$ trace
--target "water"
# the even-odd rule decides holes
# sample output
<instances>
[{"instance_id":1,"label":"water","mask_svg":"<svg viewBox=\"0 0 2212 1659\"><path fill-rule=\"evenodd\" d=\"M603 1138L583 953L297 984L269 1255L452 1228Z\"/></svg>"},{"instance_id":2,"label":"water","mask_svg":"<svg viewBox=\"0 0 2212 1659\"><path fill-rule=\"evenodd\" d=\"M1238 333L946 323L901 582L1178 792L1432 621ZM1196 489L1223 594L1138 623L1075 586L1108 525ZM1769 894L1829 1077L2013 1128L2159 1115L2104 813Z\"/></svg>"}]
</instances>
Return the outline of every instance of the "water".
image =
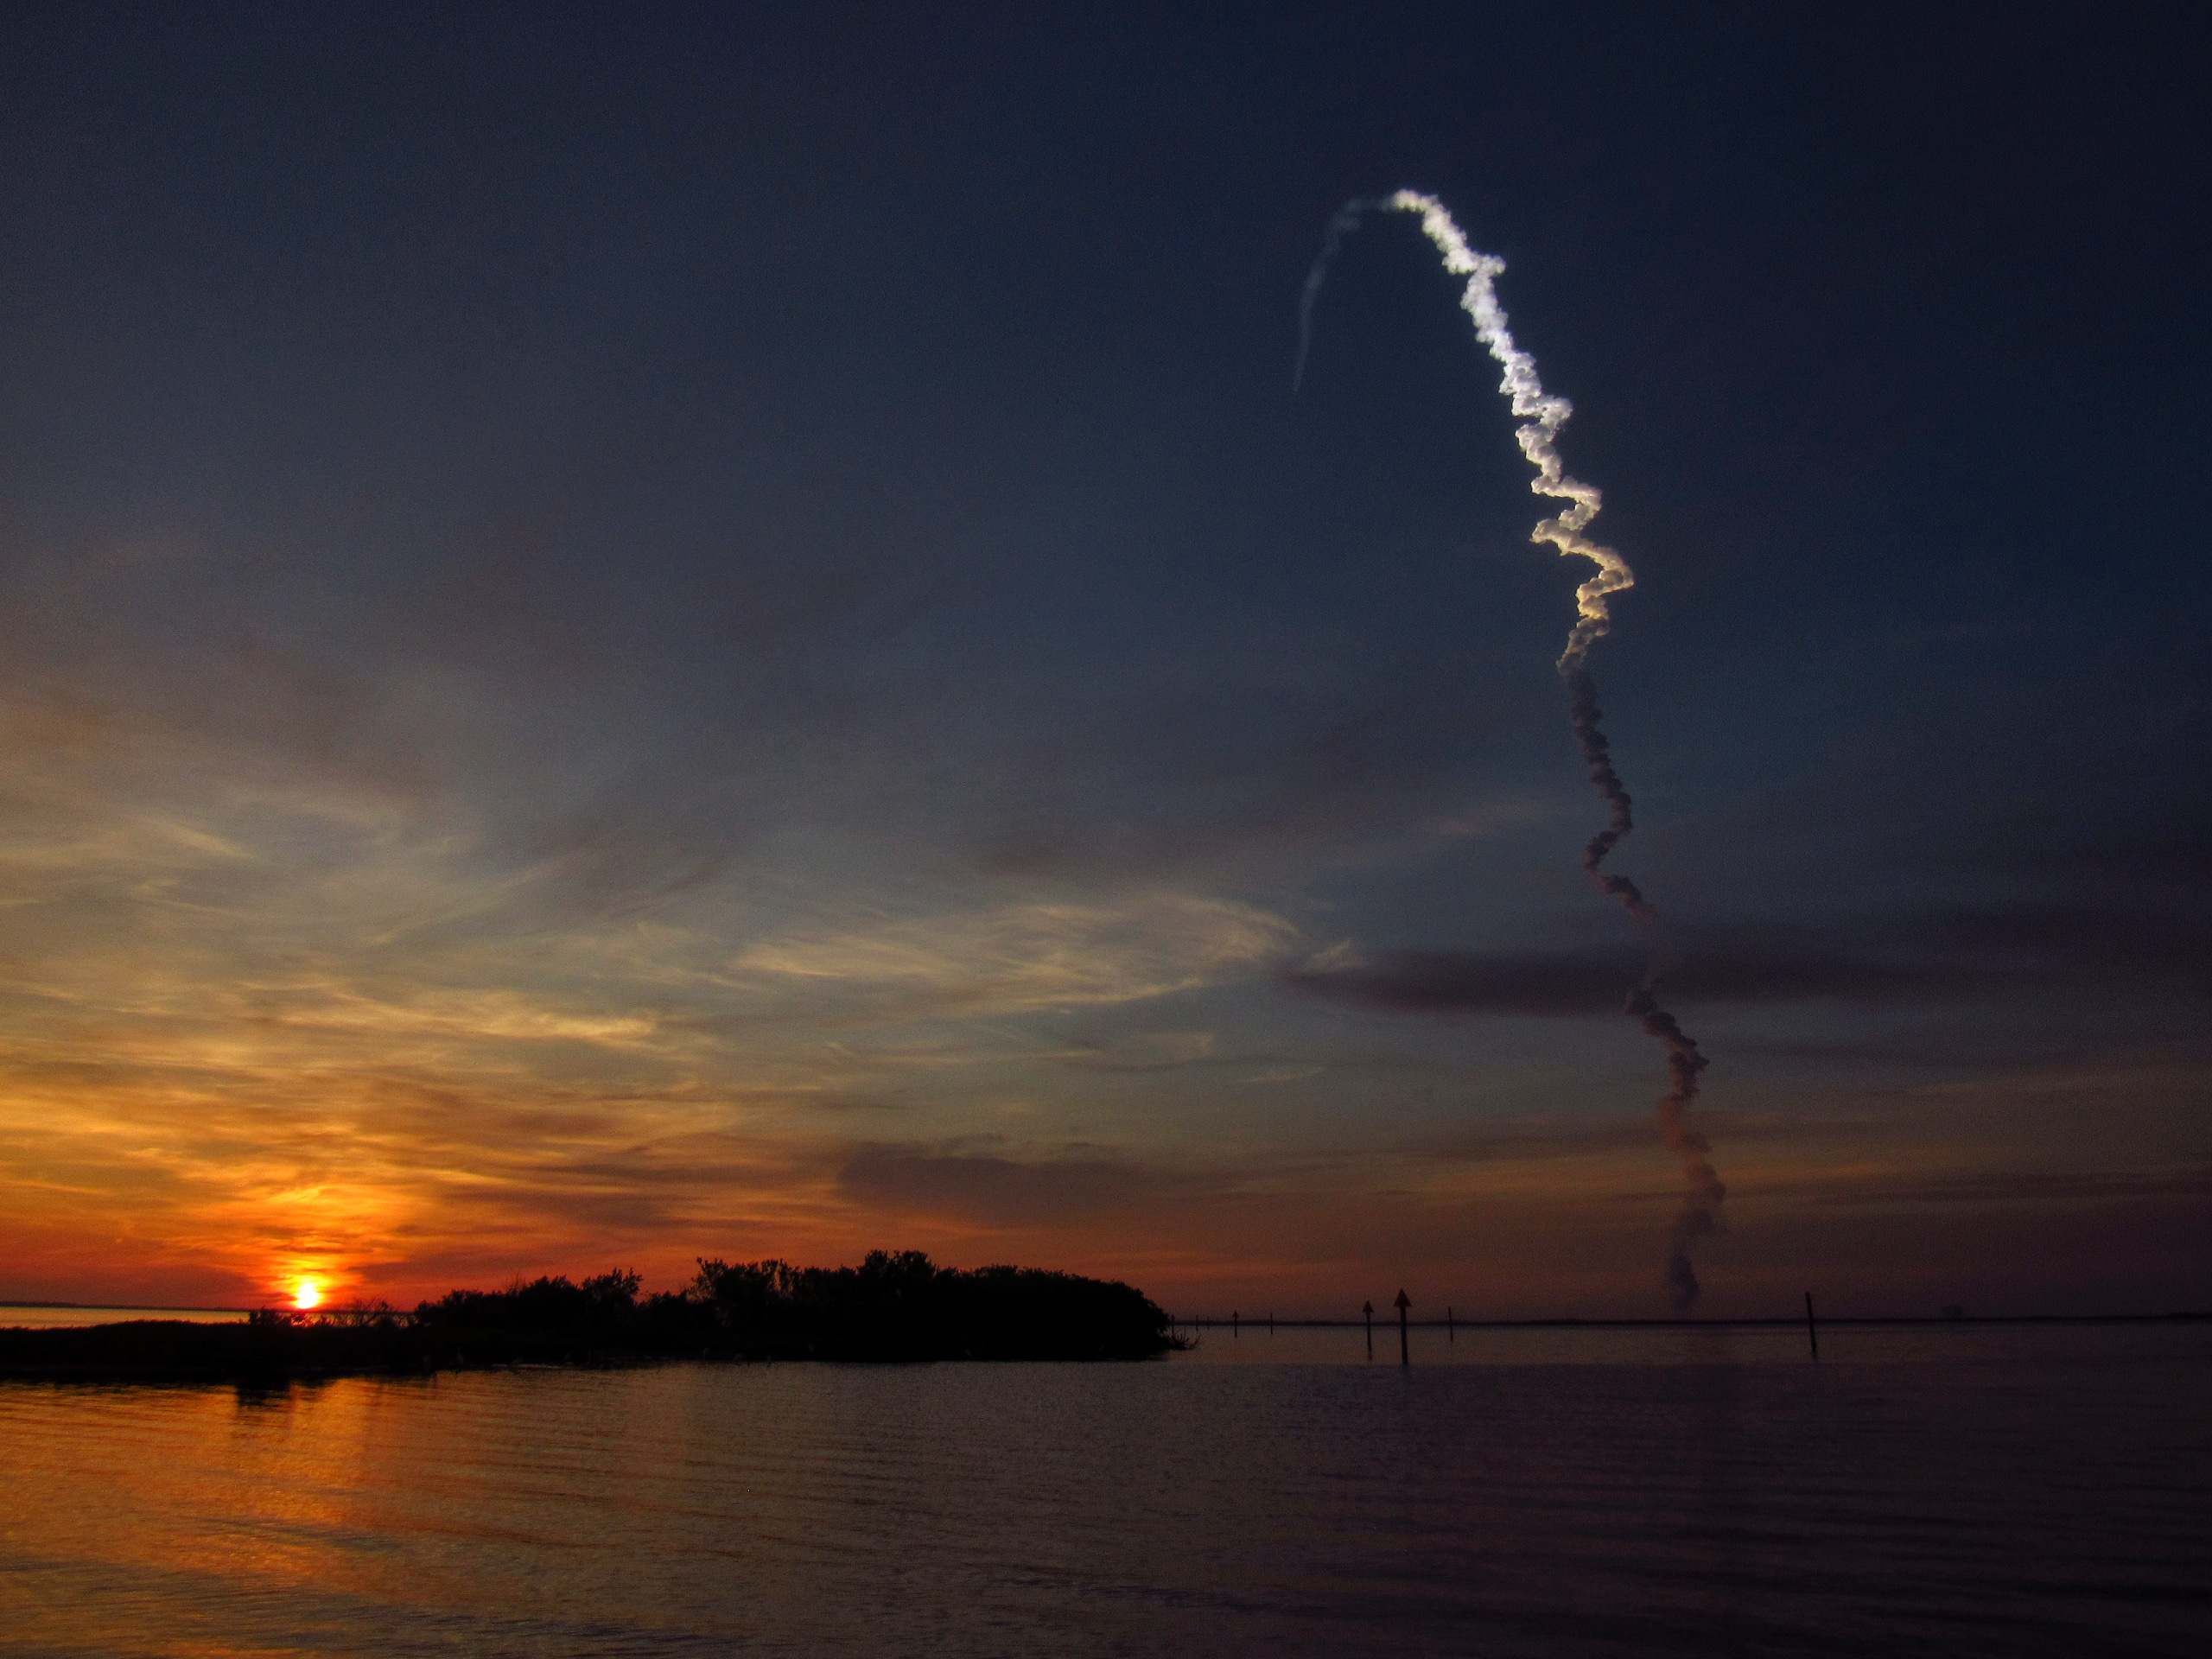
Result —
<instances>
[{"instance_id":1,"label":"water","mask_svg":"<svg viewBox=\"0 0 2212 1659\"><path fill-rule=\"evenodd\" d=\"M0 1385L0 1650L11 1655L1120 1655L2201 1654L2212 1630L2212 1329L2201 1325L1835 1329L1816 1368L1783 1331L1415 1332L1415 1366L1365 1363L1360 1332L1210 1332L1200 1352L1155 1365L685 1365L618 1371L490 1370L408 1381L343 1379L264 1394L205 1386Z\"/></svg>"}]
</instances>

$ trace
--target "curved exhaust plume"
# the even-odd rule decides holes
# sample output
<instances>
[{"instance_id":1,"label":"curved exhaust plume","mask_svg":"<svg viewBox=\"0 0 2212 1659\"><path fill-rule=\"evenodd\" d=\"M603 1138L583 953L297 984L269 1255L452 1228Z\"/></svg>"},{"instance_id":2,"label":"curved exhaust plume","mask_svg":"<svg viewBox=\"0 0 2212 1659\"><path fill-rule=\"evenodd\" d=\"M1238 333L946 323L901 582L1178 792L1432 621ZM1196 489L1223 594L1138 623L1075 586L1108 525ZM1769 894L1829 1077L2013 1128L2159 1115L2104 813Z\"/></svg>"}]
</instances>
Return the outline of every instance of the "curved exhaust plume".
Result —
<instances>
[{"instance_id":1,"label":"curved exhaust plume","mask_svg":"<svg viewBox=\"0 0 2212 1659\"><path fill-rule=\"evenodd\" d=\"M1311 345L1313 314L1328 268L1344 235L1359 229L1363 210L1370 204L1357 200L1346 204L1329 222L1323 249L1306 280L1300 300L1299 346L1294 369L1293 391L1294 396L1302 387L1302 379Z\"/></svg>"},{"instance_id":2,"label":"curved exhaust plume","mask_svg":"<svg viewBox=\"0 0 2212 1659\"><path fill-rule=\"evenodd\" d=\"M1499 389L1524 423L1515 434L1522 453L1536 471L1531 491L1568 505L1535 526L1530 539L1591 562L1597 569L1576 590L1578 615L1557 666L1568 694L1570 722L1587 775L1610 809L1610 822L1585 845L1581 866L1601 892L1618 901L1638 925L1656 923L1656 912L1630 878L1605 871L1603 862L1633 828L1632 800L1612 763L1594 681L1585 662L1591 645L1610 630L1609 596L1633 586L1634 574L1622 556L1582 533L1602 508L1601 492L1567 475L1554 440L1573 410L1570 401L1545 392L1533 357L1516 346L1494 286L1505 261L1472 249L1447 209L1436 197L1402 189L1385 198L1349 201L1331 220L1324 246L1304 285L1294 391L1302 384L1315 306L1327 269L1344 236L1358 229L1368 210L1416 213L1447 271L1467 278L1460 301L1480 340L1504 371ZM1659 967L1656 962L1628 998L1625 1011L1667 1049L1670 1088L1657 1105L1662 1134L1681 1166L1687 1191L1675 1228L1665 1280L1676 1309L1687 1309L1700 1293L1689 1253L1698 1239L1716 1231L1726 1190L1711 1162L1709 1143L1689 1122L1707 1058L1656 998Z\"/></svg>"}]
</instances>

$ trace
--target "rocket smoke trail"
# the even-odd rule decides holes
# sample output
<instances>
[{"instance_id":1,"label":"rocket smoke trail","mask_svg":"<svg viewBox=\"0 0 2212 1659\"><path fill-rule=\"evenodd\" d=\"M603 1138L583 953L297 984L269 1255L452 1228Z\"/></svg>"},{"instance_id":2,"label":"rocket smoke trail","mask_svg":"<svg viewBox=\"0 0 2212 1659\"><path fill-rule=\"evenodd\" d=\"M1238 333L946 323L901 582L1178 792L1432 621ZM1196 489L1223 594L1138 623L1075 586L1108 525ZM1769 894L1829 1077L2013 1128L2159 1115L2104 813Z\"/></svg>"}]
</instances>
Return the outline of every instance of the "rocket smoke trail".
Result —
<instances>
[{"instance_id":1,"label":"rocket smoke trail","mask_svg":"<svg viewBox=\"0 0 2212 1659\"><path fill-rule=\"evenodd\" d=\"M1300 391L1311 344L1313 314L1329 265L1344 236L1358 228L1363 211L1369 204L1357 200L1347 204L1330 220L1323 249L1309 273L1300 298L1299 347L1294 370L1293 394Z\"/></svg>"},{"instance_id":2,"label":"rocket smoke trail","mask_svg":"<svg viewBox=\"0 0 2212 1659\"><path fill-rule=\"evenodd\" d=\"M1608 596L1633 586L1633 572L1620 555L1582 533L1601 509L1601 492L1566 474L1554 440L1573 411L1568 400L1545 393L1533 357L1516 346L1493 283L1506 267L1503 259L1472 250L1448 210L1433 197L1402 189L1386 198L1349 201L1331 220L1325 245L1304 285L1294 390L1302 382L1315 304L1330 263L1344 236L1357 230L1368 210L1414 213L1449 273L1467 277L1460 302L1473 321L1477 337L1504 370L1499 389L1524 423L1515 434L1522 453L1536 472L1532 492L1567 504L1536 525L1530 539L1591 562L1597 569L1576 590L1578 616L1557 666L1568 695L1571 727L1588 775L1610 810L1609 822L1584 847L1581 867L1602 892L1618 901L1638 924L1654 924L1657 914L1630 878L1605 871L1602 863L1633 828L1632 800L1613 765L1586 657L1591 645L1610 630ZM1725 1190L1710 1160L1708 1142L1689 1122L1707 1058L1656 998L1659 967L1656 962L1628 998L1625 1011L1667 1049L1670 1089L1657 1104L1661 1132L1681 1166L1687 1191L1674 1230L1665 1280L1678 1311L1691 1306L1700 1291L1689 1255L1697 1240L1717 1230Z\"/></svg>"}]
</instances>

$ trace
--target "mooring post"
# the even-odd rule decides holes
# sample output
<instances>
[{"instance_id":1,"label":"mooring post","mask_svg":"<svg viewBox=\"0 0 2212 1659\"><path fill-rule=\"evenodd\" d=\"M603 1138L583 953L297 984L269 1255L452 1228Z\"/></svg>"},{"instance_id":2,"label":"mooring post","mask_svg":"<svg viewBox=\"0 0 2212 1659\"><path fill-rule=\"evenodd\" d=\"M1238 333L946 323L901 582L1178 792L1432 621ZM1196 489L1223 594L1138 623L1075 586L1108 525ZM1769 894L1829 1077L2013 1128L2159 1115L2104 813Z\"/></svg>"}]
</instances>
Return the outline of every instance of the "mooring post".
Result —
<instances>
[{"instance_id":1,"label":"mooring post","mask_svg":"<svg viewBox=\"0 0 2212 1659\"><path fill-rule=\"evenodd\" d=\"M1451 1306L1447 1304L1447 1343L1456 1343L1456 1321L1454 1311Z\"/></svg>"},{"instance_id":2,"label":"mooring post","mask_svg":"<svg viewBox=\"0 0 2212 1659\"><path fill-rule=\"evenodd\" d=\"M1363 1310L1365 1320L1367 1357L1370 1361L1373 1359L1372 1321L1374 1310L1370 1300L1363 1303Z\"/></svg>"},{"instance_id":3,"label":"mooring post","mask_svg":"<svg viewBox=\"0 0 2212 1659\"><path fill-rule=\"evenodd\" d=\"M1268 1316L1268 1331L1270 1335L1274 1334L1274 1317L1271 1309Z\"/></svg>"},{"instance_id":4,"label":"mooring post","mask_svg":"<svg viewBox=\"0 0 2212 1659\"><path fill-rule=\"evenodd\" d=\"M1241 1338L1241 1313L1236 1310L1232 1310L1232 1338L1236 1339Z\"/></svg>"},{"instance_id":5,"label":"mooring post","mask_svg":"<svg viewBox=\"0 0 2212 1659\"><path fill-rule=\"evenodd\" d=\"M1819 1363L1819 1355L1817 1329L1813 1298L1808 1289L1804 1294L1805 1306L1811 1357L1814 1363Z\"/></svg>"},{"instance_id":6,"label":"mooring post","mask_svg":"<svg viewBox=\"0 0 2212 1659\"><path fill-rule=\"evenodd\" d=\"M1401 1287L1395 1302L1398 1313L1401 1338L1401 1365L1409 1365L1409 1353L1408 1327L1408 1312L1411 1304L1404 1290Z\"/></svg>"}]
</instances>

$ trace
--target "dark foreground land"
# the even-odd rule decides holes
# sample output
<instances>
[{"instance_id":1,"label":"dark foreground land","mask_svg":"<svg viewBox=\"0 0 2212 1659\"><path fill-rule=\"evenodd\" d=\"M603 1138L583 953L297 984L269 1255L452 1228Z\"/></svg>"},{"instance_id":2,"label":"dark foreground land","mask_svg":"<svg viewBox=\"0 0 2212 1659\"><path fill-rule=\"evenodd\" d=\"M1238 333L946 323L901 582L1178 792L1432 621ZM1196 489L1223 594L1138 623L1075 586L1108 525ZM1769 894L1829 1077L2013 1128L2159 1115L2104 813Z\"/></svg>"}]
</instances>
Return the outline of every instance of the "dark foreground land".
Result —
<instances>
[{"instance_id":1,"label":"dark foreground land","mask_svg":"<svg viewBox=\"0 0 2212 1659\"><path fill-rule=\"evenodd\" d=\"M1082 1360L1149 1358L1178 1345L1166 1313L1128 1285L1043 1270L997 1266L966 1271L936 1267L920 1252L873 1253L856 1268L795 1268L779 1262L733 1264L707 1260L686 1290L639 1298L638 1274L618 1271L576 1283L554 1277L497 1292L456 1291L408 1313L377 1306L311 1317L269 1309L231 1325L144 1319L81 1328L0 1330L0 1376L252 1378L423 1370L518 1363L601 1364L680 1357L908 1362L944 1359Z\"/></svg>"}]
</instances>

